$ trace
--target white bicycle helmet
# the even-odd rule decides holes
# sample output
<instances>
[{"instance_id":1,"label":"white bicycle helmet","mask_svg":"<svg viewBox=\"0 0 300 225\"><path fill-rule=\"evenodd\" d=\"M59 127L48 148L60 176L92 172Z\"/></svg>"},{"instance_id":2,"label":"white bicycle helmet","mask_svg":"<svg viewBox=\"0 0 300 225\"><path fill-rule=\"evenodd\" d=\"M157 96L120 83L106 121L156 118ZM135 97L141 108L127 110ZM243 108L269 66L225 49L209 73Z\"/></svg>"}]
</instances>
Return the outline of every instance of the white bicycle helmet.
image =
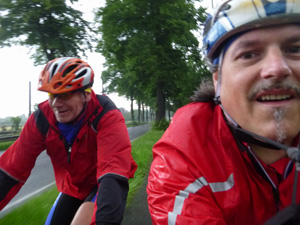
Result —
<instances>
[{"instance_id":1,"label":"white bicycle helmet","mask_svg":"<svg viewBox=\"0 0 300 225\"><path fill-rule=\"evenodd\" d=\"M300 23L300 0L220 0L217 6L207 18L204 29L203 41L204 47L204 54L209 64L215 67L218 63L218 60L223 44L231 37L236 34L244 32L253 29L266 26L293 23Z\"/></svg>"},{"instance_id":2,"label":"white bicycle helmet","mask_svg":"<svg viewBox=\"0 0 300 225\"><path fill-rule=\"evenodd\" d=\"M87 88L92 86L94 77L94 73L91 67L85 62L80 59L76 58L66 57L61 58L57 58L47 63L40 75L39 79L38 90L47 92L53 94L59 94L72 91L79 90L83 90Z\"/></svg>"}]
</instances>

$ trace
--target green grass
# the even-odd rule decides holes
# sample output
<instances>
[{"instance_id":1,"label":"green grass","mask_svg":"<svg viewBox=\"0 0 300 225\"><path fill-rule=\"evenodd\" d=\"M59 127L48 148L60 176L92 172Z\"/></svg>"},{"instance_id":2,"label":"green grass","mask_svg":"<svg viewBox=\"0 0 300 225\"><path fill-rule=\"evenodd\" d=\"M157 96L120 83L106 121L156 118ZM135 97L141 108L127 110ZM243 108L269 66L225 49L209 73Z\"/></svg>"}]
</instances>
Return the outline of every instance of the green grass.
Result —
<instances>
[{"instance_id":1,"label":"green grass","mask_svg":"<svg viewBox=\"0 0 300 225\"><path fill-rule=\"evenodd\" d=\"M6 150L7 148L11 146L14 142L15 141L8 141L4 142L0 142L0 151Z\"/></svg>"},{"instance_id":2,"label":"green grass","mask_svg":"<svg viewBox=\"0 0 300 225\"><path fill-rule=\"evenodd\" d=\"M52 188L40 195L28 201L23 205L14 210L10 213L0 219L0 225L20 225L24 224L29 225L42 225L45 221L50 210L58 194L57 188ZM138 165L138 168L135 174L134 178L129 180L129 185L130 187L128 195L127 205L130 205L132 199L141 186L144 180L148 174L149 169L152 159L152 148L153 146L163 134L163 131L150 130L150 131L140 137L132 142L132 154L134 159Z\"/></svg>"},{"instance_id":3,"label":"green grass","mask_svg":"<svg viewBox=\"0 0 300 225\"><path fill-rule=\"evenodd\" d=\"M0 219L0 225L35 225L43 225L45 222L48 214L58 194L58 192L56 188L52 188L50 189L39 196L33 198L20 207L19 207Z\"/></svg>"},{"instance_id":4,"label":"green grass","mask_svg":"<svg viewBox=\"0 0 300 225\"><path fill-rule=\"evenodd\" d=\"M129 190L128 199L127 203L130 204L132 198L143 182L146 175L147 177L149 169L149 168L152 161L152 148L153 146L163 134L163 131L157 131L152 129L148 132L139 138L132 142L132 155L134 159L138 165L138 168L135 174L134 178L129 180L130 189Z\"/></svg>"}]
</instances>

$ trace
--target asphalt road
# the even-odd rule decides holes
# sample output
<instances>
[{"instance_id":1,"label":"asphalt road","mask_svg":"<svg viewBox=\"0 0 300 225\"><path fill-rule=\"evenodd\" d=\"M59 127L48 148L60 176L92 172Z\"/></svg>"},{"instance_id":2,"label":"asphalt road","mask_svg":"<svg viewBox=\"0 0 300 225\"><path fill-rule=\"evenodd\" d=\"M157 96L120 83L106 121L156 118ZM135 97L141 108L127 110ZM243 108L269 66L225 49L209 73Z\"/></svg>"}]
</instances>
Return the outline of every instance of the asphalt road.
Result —
<instances>
[{"instance_id":1,"label":"asphalt road","mask_svg":"<svg viewBox=\"0 0 300 225\"><path fill-rule=\"evenodd\" d=\"M137 192L137 193L132 200L131 204L128 205L125 210L123 219L121 225L152 225L151 217L149 211L148 206L146 189L147 185L148 177L146 177L141 187Z\"/></svg>"},{"instance_id":2,"label":"asphalt road","mask_svg":"<svg viewBox=\"0 0 300 225\"><path fill-rule=\"evenodd\" d=\"M35 166L30 176L25 184L20 191L11 201L0 213L0 218L15 208L19 206L29 199L33 196L41 193L46 190L50 187L55 185L54 173L53 170L50 159L46 153L47 152L43 152L38 158ZM131 141L135 139L149 130L150 126L149 124L140 126L127 128Z\"/></svg>"}]
</instances>

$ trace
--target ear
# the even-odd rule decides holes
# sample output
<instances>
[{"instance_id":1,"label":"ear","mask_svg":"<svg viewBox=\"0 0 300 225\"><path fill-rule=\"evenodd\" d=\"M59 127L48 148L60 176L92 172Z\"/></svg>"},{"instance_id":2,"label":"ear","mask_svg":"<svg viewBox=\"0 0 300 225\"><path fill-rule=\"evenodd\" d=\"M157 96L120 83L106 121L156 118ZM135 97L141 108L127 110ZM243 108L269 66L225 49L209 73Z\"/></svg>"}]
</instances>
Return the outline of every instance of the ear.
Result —
<instances>
[{"instance_id":1,"label":"ear","mask_svg":"<svg viewBox=\"0 0 300 225\"><path fill-rule=\"evenodd\" d=\"M218 73L219 75L218 70L217 70L213 73L212 78L213 78L213 82L214 86L216 92L217 89L218 79Z\"/></svg>"},{"instance_id":2,"label":"ear","mask_svg":"<svg viewBox=\"0 0 300 225\"><path fill-rule=\"evenodd\" d=\"M87 102L91 100L91 92L85 92L85 97Z\"/></svg>"}]
</instances>

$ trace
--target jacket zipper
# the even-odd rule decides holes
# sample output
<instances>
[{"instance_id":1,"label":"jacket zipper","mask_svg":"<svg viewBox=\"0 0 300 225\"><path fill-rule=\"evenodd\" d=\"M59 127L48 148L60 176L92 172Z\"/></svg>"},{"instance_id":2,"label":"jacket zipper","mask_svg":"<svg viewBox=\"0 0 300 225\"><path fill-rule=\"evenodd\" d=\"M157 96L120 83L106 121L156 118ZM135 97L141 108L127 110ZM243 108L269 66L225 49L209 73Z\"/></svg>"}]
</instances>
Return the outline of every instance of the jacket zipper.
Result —
<instances>
[{"instance_id":1,"label":"jacket zipper","mask_svg":"<svg viewBox=\"0 0 300 225\"><path fill-rule=\"evenodd\" d=\"M50 125L50 128L51 126L53 130L59 134L59 139L62 140L66 150L67 154L67 163L70 164L70 161L72 149L72 145L69 145L69 144L64 137L60 132L60 131ZM81 127L83 127L89 120L94 114L97 115L99 107L97 107L91 115L83 122ZM76 137L75 136L75 140L76 140L79 133L78 133Z\"/></svg>"},{"instance_id":2,"label":"jacket zipper","mask_svg":"<svg viewBox=\"0 0 300 225\"><path fill-rule=\"evenodd\" d=\"M62 134L60 134L60 140L62 140L66 150L67 154L67 163L70 164L70 159L72 148L71 144L70 146L69 144L66 140Z\"/></svg>"},{"instance_id":3,"label":"jacket zipper","mask_svg":"<svg viewBox=\"0 0 300 225\"><path fill-rule=\"evenodd\" d=\"M65 147L67 151L67 163L70 164L70 161L72 149L72 145L69 145L69 144L63 136L63 135L60 134L62 137ZM82 123L81 128L86 124L86 122L87 124L89 120L94 114L96 115L98 111L98 106L97 109L86 119L88 120L86 120ZM77 141L77 137L80 132L81 129L80 129L78 133L75 138L74 143L75 141L76 139Z\"/></svg>"},{"instance_id":4,"label":"jacket zipper","mask_svg":"<svg viewBox=\"0 0 300 225\"><path fill-rule=\"evenodd\" d=\"M67 163L70 164L70 159L72 147L70 146L69 146L67 154Z\"/></svg>"}]
</instances>

